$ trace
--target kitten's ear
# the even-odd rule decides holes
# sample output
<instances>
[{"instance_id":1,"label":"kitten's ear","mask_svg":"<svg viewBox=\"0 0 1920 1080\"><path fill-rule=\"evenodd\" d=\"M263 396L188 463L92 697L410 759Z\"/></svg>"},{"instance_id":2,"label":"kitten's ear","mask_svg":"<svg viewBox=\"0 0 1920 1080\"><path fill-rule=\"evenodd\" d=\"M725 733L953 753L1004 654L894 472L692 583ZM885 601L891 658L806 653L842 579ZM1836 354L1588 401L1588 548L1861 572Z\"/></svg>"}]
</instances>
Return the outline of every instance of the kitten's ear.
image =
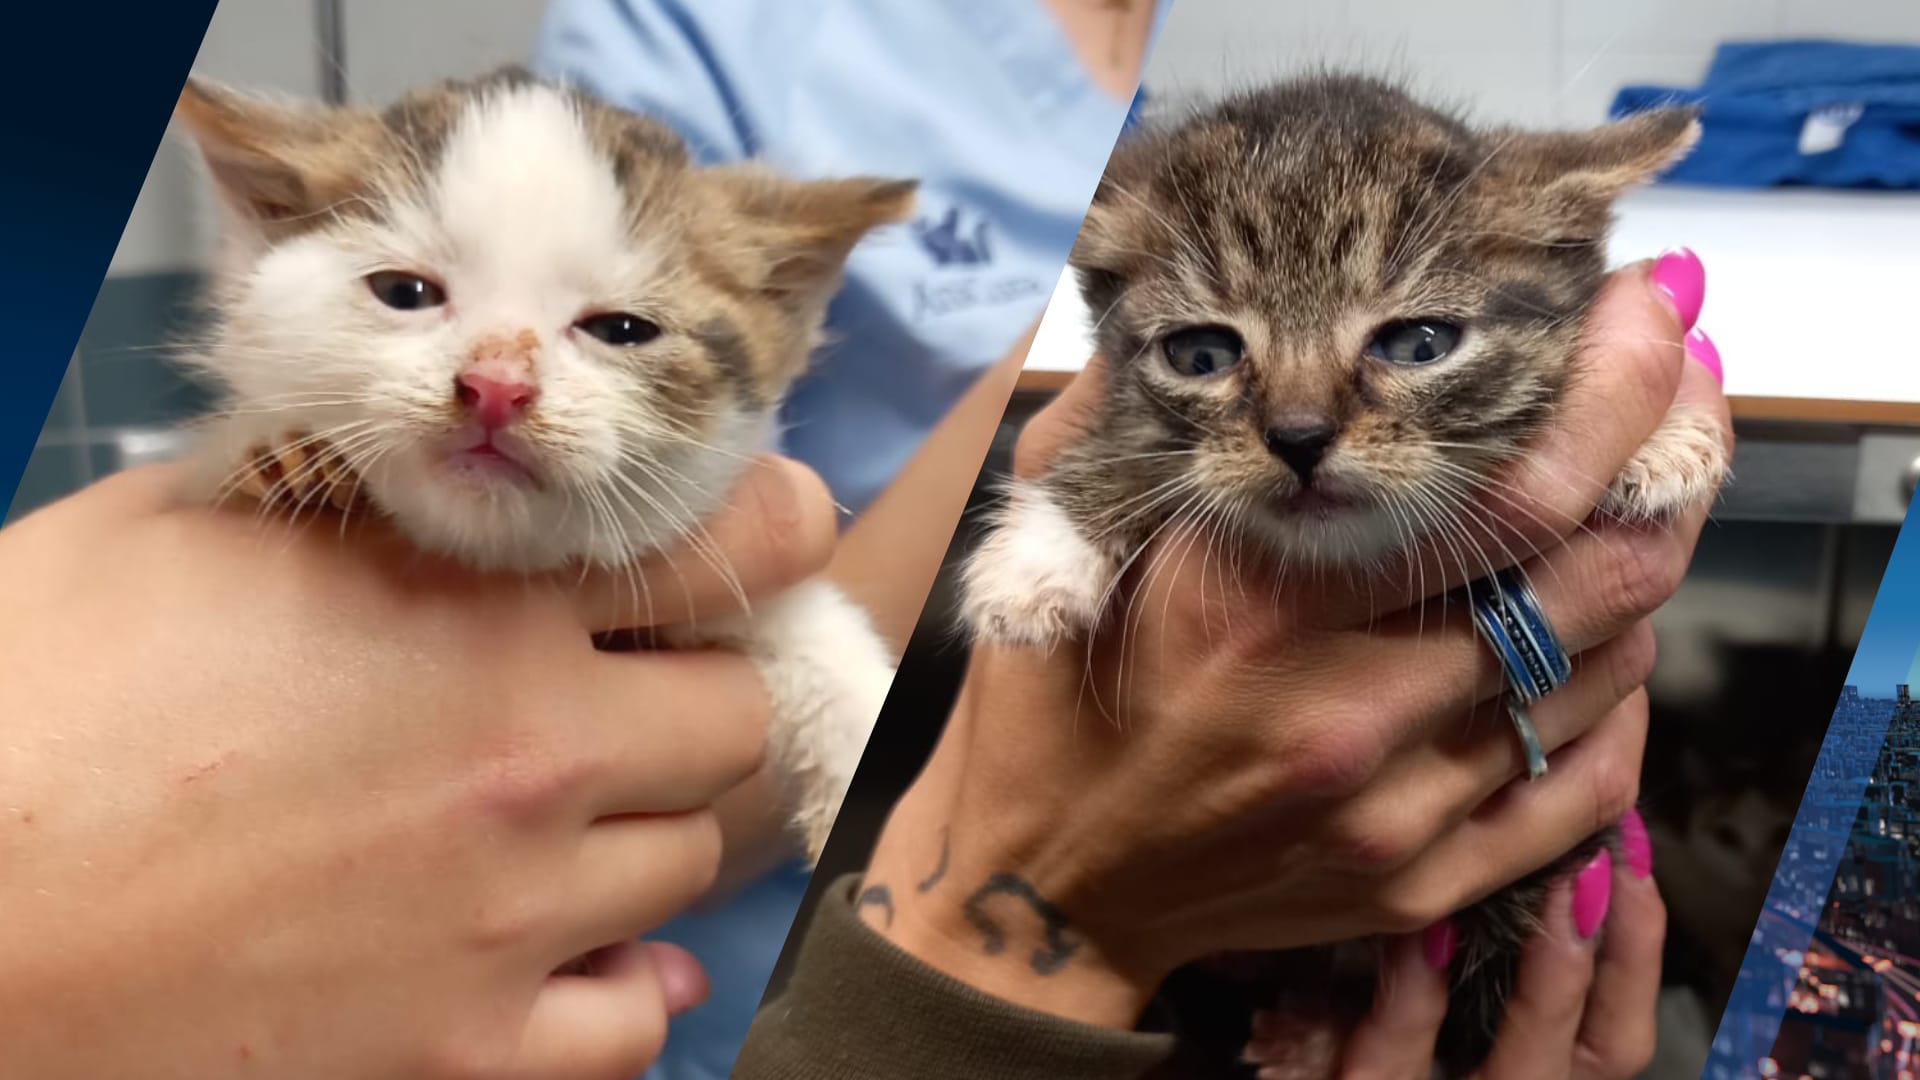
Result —
<instances>
[{"instance_id":1,"label":"kitten's ear","mask_svg":"<svg viewBox=\"0 0 1920 1080\"><path fill-rule=\"evenodd\" d=\"M1127 197L1103 178L1085 215L1070 252L1069 263L1084 275L1096 275L1126 278L1137 262L1143 249L1139 233L1143 224L1138 208L1128 204Z\"/></svg>"},{"instance_id":2,"label":"kitten's ear","mask_svg":"<svg viewBox=\"0 0 1920 1080\"><path fill-rule=\"evenodd\" d=\"M1497 175L1505 208L1533 221L1531 229L1516 221L1515 228L1530 235L1544 224L1561 234L1557 239L1593 241L1604 235L1614 201L1630 189L1647 183L1687 154L1700 137L1697 107L1672 107L1642 112L1585 132L1516 135L1497 152Z\"/></svg>"},{"instance_id":3,"label":"kitten's ear","mask_svg":"<svg viewBox=\"0 0 1920 1080\"><path fill-rule=\"evenodd\" d=\"M861 177L816 181L793 181L756 165L718 167L704 173L730 211L725 244L738 251L754 288L785 299L822 300L836 288L846 260L854 246L873 229L905 220L913 210L918 181Z\"/></svg>"},{"instance_id":4,"label":"kitten's ear","mask_svg":"<svg viewBox=\"0 0 1920 1080\"><path fill-rule=\"evenodd\" d=\"M346 196L369 167L378 121L363 111L284 102L257 97L196 77L188 80L175 107L174 118L195 141L223 198L247 223L269 233L288 222L325 209Z\"/></svg>"},{"instance_id":5,"label":"kitten's ear","mask_svg":"<svg viewBox=\"0 0 1920 1080\"><path fill-rule=\"evenodd\" d=\"M1156 224L1166 219L1149 208L1144 190L1147 186L1146 171L1160 150L1147 148L1148 136L1135 136L1117 148L1099 182L1071 250L1068 263L1077 271L1084 299L1098 312L1110 306L1127 280L1134 276L1151 253L1167 245L1155 236Z\"/></svg>"}]
</instances>

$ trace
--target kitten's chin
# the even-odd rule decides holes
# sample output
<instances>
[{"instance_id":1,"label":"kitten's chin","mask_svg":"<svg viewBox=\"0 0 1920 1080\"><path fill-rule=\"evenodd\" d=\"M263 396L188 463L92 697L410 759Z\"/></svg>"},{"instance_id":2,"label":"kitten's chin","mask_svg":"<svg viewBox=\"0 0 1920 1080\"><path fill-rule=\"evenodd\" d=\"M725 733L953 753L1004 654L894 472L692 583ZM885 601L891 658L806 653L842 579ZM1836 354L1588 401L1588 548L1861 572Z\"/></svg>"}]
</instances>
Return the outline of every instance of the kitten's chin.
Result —
<instances>
[{"instance_id":1,"label":"kitten's chin","mask_svg":"<svg viewBox=\"0 0 1920 1080\"><path fill-rule=\"evenodd\" d=\"M661 459L676 478L698 476L704 483L665 488L649 477L571 474L558 465L504 454L463 451L449 456L442 447L421 449L383 461L364 478L375 502L415 545L485 571L536 573L585 564L608 567L624 566L668 547L698 528L697 523L716 510L737 476L732 460L709 454L697 460Z\"/></svg>"},{"instance_id":2,"label":"kitten's chin","mask_svg":"<svg viewBox=\"0 0 1920 1080\"><path fill-rule=\"evenodd\" d=\"M481 571L530 573L547 571L582 561L613 564L633 557L618 529L592 529L581 519L578 503L554 483L508 454L464 451L453 455L433 454L387 465L366 478L375 500L409 540L424 550L448 556Z\"/></svg>"},{"instance_id":3,"label":"kitten's chin","mask_svg":"<svg viewBox=\"0 0 1920 1080\"><path fill-rule=\"evenodd\" d=\"M1249 516L1249 528L1256 533L1257 540L1285 566L1330 569L1375 565L1404 550L1408 540L1405 524L1382 507L1343 499L1309 497L1292 500L1286 507L1269 507Z\"/></svg>"}]
</instances>

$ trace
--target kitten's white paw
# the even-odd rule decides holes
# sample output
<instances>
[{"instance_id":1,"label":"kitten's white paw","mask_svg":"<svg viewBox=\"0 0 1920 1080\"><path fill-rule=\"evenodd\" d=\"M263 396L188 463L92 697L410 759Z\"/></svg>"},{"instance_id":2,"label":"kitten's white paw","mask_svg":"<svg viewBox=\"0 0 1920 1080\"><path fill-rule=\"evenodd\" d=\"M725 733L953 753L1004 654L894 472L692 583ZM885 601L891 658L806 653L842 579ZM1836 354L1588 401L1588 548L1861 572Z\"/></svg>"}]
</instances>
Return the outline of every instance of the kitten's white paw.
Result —
<instances>
[{"instance_id":1,"label":"kitten's white paw","mask_svg":"<svg viewBox=\"0 0 1920 1080\"><path fill-rule=\"evenodd\" d=\"M1657 523L1714 498L1727 478L1729 461L1718 424L1703 411L1685 406L1676 408L1629 462L1607 491L1600 507L1611 515L1631 523Z\"/></svg>"},{"instance_id":2,"label":"kitten's white paw","mask_svg":"<svg viewBox=\"0 0 1920 1080\"><path fill-rule=\"evenodd\" d=\"M1101 620L1101 605L1115 573L1111 558L1081 536L1065 513L1039 488L1025 484L1014 487L989 536L967 561L963 571L962 614L977 639L1008 645L1050 647L1091 630Z\"/></svg>"},{"instance_id":3,"label":"kitten's white paw","mask_svg":"<svg viewBox=\"0 0 1920 1080\"><path fill-rule=\"evenodd\" d=\"M807 582L757 608L751 617L729 619L670 635L673 644L723 645L740 649L755 662L772 702L767 755L786 798L793 830L804 845L809 863L818 861L895 675L890 653L861 610L825 582Z\"/></svg>"}]
</instances>

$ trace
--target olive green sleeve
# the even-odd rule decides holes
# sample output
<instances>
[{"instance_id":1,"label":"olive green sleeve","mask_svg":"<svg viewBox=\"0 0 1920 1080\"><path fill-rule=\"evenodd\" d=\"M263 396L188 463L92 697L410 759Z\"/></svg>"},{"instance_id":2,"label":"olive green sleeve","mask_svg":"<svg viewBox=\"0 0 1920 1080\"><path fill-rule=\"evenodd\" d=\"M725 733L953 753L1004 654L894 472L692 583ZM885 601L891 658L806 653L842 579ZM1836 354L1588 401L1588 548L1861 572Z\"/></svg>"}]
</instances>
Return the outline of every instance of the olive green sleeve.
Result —
<instances>
[{"instance_id":1,"label":"olive green sleeve","mask_svg":"<svg viewBox=\"0 0 1920 1080\"><path fill-rule=\"evenodd\" d=\"M816 910L785 993L762 1006L730 1076L735 1080L1137 1080L1164 1062L1174 1050L1171 1037L1097 1028L1014 1006L986 995L919 962L871 930L855 916L852 901L857 875L838 880Z\"/></svg>"}]
</instances>

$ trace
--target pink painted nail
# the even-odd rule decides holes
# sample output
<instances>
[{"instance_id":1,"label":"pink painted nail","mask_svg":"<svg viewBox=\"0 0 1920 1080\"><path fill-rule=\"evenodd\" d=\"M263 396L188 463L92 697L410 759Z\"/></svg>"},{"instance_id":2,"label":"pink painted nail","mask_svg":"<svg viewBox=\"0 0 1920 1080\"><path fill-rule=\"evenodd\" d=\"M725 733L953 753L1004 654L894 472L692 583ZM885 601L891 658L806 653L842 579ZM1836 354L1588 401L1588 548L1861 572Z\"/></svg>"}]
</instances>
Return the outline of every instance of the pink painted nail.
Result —
<instances>
[{"instance_id":1,"label":"pink painted nail","mask_svg":"<svg viewBox=\"0 0 1920 1080\"><path fill-rule=\"evenodd\" d=\"M1603 849L1575 877L1572 901L1572 911L1576 929L1583 939L1592 937L1604 921L1610 904L1612 873L1612 857L1610 851Z\"/></svg>"},{"instance_id":2,"label":"pink painted nail","mask_svg":"<svg viewBox=\"0 0 1920 1080\"><path fill-rule=\"evenodd\" d=\"M1458 933L1456 927L1451 920L1444 920L1428 927L1424 934L1425 957L1429 967L1435 970L1446 970L1450 965L1458 945Z\"/></svg>"},{"instance_id":3,"label":"pink painted nail","mask_svg":"<svg viewBox=\"0 0 1920 1080\"><path fill-rule=\"evenodd\" d=\"M1704 301L1705 277L1703 264L1690 249L1679 248L1663 253L1655 263L1650 274L1652 284L1670 299L1684 329L1691 329L1697 321Z\"/></svg>"},{"instance_id":4,"label":"pink painted nail","mask_svg":"<svg viewBox=\"0 0 1920 1080\"><path fill-rule=\"evenodd\" d=\"M1644 821L1637 809L1631 809L1620 822L1623 853L1627 864L1637 879L1644 880L1651 875L1653 860L1650 838Z\"/></svg>"},{"instance_id":5,"label":"pink painted nail","mask_svg":"<svg viewBox=\"0 0 1920 1080\"><path fill-rule=\"evenodd\" d=\"M1712 341L1702 330L1696 328L1689 331L1684 339L1685 348L1688 355L1705 367L1715 378L1717 382L1724 383L1723 367L1719 351Z\"/></svg>"}]
</instances>

